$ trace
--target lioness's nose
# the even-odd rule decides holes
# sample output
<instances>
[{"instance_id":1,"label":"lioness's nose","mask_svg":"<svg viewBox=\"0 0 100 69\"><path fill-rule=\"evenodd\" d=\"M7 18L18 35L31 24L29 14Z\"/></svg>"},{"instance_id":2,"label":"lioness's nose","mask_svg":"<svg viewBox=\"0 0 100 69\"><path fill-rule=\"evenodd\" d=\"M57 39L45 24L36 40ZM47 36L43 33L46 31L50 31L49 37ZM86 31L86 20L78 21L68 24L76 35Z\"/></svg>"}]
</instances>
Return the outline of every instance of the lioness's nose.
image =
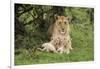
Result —
<instances>
[{"instance_id":1,"label":"lioness's nose","mask_svg":"<svg viewBox=\"0 0 100 69\"><path fill-rule=\"evenodd\" d=\"M64 28L62 28L62 31L64 31Z\"/></svg>"}]
</instances>

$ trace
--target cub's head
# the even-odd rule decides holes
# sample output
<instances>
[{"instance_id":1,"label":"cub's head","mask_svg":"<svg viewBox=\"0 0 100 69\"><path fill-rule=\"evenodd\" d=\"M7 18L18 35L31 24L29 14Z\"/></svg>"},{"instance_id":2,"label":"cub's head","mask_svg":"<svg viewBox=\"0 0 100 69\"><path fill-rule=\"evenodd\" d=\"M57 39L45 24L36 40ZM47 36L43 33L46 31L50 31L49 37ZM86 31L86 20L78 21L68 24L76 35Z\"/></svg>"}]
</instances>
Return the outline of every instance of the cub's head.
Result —
<instances>
[{"instance_id":1,"label":"cub's head","mask_svg":"<svg viewBox=\"0 0 100 69\"><path fill-rule=\"evenodd\" d=\"M57 28L59 32L59 33L64 34L65 34L68 28L69 22L69 17L61 16L56 16L56 21L55 21Z\"/></svg>"}]
</instances>

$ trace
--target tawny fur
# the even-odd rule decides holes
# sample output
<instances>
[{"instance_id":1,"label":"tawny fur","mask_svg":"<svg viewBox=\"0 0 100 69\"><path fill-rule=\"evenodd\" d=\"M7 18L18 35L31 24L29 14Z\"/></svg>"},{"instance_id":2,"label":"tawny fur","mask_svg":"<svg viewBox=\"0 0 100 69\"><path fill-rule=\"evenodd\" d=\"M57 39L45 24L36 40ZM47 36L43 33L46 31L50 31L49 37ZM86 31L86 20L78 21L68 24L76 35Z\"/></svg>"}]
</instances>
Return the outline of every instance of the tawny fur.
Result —
<instances>
[{"instance_id":1,"label":"tawny fur","mask_svg":"<svg viewBox=\"0 0 100 69\"><path fill-rule=\"evenodd\" d=\"M65 53L69 54L71 52L69 51L73 49L71 46L71 39L69 35L67 37L63 36L60 37L60 43L61 41L60 46L57 50L57 51L61 53Z\"/></svg>"},{"instance_id":2,"label":"tawny fur","mask_svg":"<svg viewBox=\"0 0 100 69\"><path fill-rule=\"evenodd\" d=\"M57 51L60 51L60 53L68 53L66 54L70 53L70 50L72 50L72 45L71 47L72 44L71 43L70 30L69 24L68 17L62 16L57 16L57 18L54 24L50 26L50 27L49 31L53 33L50 34L52 34L51 38L51 42L53 40L58 40L54 42L56 43L54 45ZM50 29L51 29L51 30L50 31Z\"/></svg>"}]
</instances>

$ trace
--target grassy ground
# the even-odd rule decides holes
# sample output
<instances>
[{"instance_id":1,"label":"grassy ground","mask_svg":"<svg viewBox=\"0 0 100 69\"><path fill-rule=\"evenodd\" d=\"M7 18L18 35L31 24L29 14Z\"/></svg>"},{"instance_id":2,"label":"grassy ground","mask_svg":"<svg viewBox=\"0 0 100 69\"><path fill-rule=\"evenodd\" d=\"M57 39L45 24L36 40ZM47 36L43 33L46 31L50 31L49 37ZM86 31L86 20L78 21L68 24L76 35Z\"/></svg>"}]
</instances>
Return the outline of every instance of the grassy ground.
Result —
<instances>
[{"instance_id":1,"label":"grassy ground","mask_svg":"<svg viewBox=\"0 0 100 69\"><path fill-rule=\"evenodd\" d=\"M59 54L44 52L37 51L30 56L29 54L31 54L30 52L25 49L18 49L22 52L19 54L15 54L15 65L19 65L34 64L38 64L53 63L58 63L67 62L71 62L86 61L93 61L94 59L94 37L93 30L93 26L88 24L87 25L75 24L71 24L71 29L72 33L71 31L72 43L73 51L71 51L71 53L67 55L68 54Z\"/></svg>"}]
</instances>

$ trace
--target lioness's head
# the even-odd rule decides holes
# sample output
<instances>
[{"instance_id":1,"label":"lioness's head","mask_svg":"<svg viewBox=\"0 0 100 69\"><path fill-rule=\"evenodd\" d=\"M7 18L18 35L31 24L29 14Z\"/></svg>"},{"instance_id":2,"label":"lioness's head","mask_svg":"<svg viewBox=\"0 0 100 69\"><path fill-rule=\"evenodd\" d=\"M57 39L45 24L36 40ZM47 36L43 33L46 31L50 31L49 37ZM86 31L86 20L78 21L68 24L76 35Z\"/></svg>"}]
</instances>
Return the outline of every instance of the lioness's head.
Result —
<instances>
[{"instance_id":1,"label":"lioness's head","mask_svg":"<svg viewBox=\"0 0 100 69\"><path fill-rule=\"evenodd\" d=\"M57 16L56 19L56 23L55 21L57 28L58 26L58 29L59 33L64 34L66 33L68 25L69 25L69 17L61 16Z\"/></svg>"}]
</instances>

